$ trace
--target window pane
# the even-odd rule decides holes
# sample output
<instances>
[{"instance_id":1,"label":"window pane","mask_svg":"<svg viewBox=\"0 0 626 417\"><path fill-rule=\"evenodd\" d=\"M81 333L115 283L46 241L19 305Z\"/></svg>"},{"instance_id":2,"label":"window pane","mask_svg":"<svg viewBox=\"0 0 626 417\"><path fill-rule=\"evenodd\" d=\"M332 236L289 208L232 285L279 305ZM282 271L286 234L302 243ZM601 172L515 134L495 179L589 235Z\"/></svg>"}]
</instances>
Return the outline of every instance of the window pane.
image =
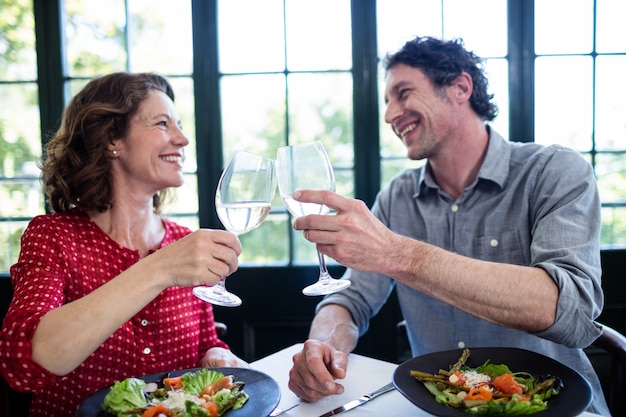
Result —
<instances>
[{"instance_id":1,"label":"window pane","mask_svg":"<svg viewBox=\"0 0 626 417\"><path fill-rule=\"evenodd\" d=\"M9 177L27 175L39 175L35 163L41 154L41 144L40 117L37 94L38 90L36 83L25 83L23 84L0 84L0 133L0 163L0 176Z\"/></svg>"},{"instance_id":2,"label":"window pane","mask_svg":"<svg viewBox=\"0 0 626 417\"><path fill-rule=\"evenodd\" d=\"M17 261L20 248L20 239L27 225L27 221L13 221L11 222L6 222L0 223L0 271L7 273L12 265Z\"/></svg>"},{"instance_id":3,"label":"window pane","mask_svg":"<svg viewBox=\"0 0 626 417\"><path fill-rule=\"evenodd\" d=\"M283 0L220 0L218 4L218 21L219 63L221 72L226 73L257 72L280 71L285 69L284 50L284 43Z\"/></svg>"},{"instance_id":4,"label":"window pane","mask_svg":"<svg viewBox=\"0 0 626 417\"><path fill-rule=\"evenodd\" d=\"M34 3L30 0L15 0L10 2L2 2L2 18L0 18L0 80L35 80L37 71L36 62L35 43L34 20L32 7Z\"/></svg>"},{"instance_id":5,"label":"window pane","mask_svg":"<svg viewBox=\"0 0 626 417\"><path fill-rule=\"evenodd\" d=\"M385 82L382 78L379 82L379 111L380 119L379 123L380 127L380 146L381 168L381 178L380 187L384 187L389 181L394 176L404 169L416 166L414 161L408 160L406 154L406 148L401 140L393 131L388 123L384 121L386 107L384 100Z\"/></svg>"},{"instance_id":6,"label":"window pane","mask_svg":"<svg viewBox=\"0 0 626 417\"><path fill-rule=\"evenodd\" d=\"M239 238L242 244L242 252L239 258L240 264L245 263L246 266L257 265L284 264L289 260L289 240L286 235L291 228L291 223L285 214L279 214L271 213L259 227L247 233L240 235Z\"/></svg>"},{"instance_id":7,"label":"window pane","mask_svg":"<svg viewBox=\"0 0 626 417\"><path fill-rule=\"evenodd\" d=\"M593 86L592 69L592 59L588 57L541 57L536 59L535 96L535 142L546 145L556 143L581 151L590 151L592 146L591 138L592 126L592 90Z\"/></svg>"},{"instance_id":8,"label":"window pane","mask_svg":"<svg viewBox=\"0 0 626 417\"><path fill-rule=\"evenodd\" d=\"M191 216L181 215L167 215L167 217L173 220L177 223L184 226L189 228L191 230L195 230L199 229L199 220L196 212Z\"/></svg>"},{"instance_id":9,"label":"window pane","mask_svg":"<svg viewBox=\"0 0 626 417\"><path fill-rule=\"evenodd\" d=\"M10 266L16 262L19 254L21 236L27 223L26 219L44 212L44 198L39 179L40 171L37 165L41 152L40 111L39 112L33 7L33 2L28 0L16 0L0 4L0 182L0 243L0 273L8 273Z\"/></svg>"},{"instance_id":10,"label":"window pane","mask_svg":"<svg viewBox=\"0 0 626 417\"><path fill-rule=\"evenodd\" d=\"M305 143L318 140L323 142L336 172L337 192L344 195L353 196L353 174L352 170L354 162L353 144L352 89L351 75L347 73L328 73L324 74L291 74L288 79L289 97L289 123L290 127L289 140L290 144Z\"/></svg>"},{"instance_id":11,"label":"window pane","mask_svg":"<svg viewBox=\"0 0 626 417\"><path fill-rule=\"evenodd\" d=\"M0 183L0 198L3 203L0 207L0 216L8 218L11 217L32 217L44 213L44 197L42 188L39 179L39 172L32 163L33 172L29 173L26 176L3 179Z\"/></svg>"},{"instance_id":12,"label":"window pane","mask_svg":"<svg viewBox=\"0 0 626 417\"><path fill-rule=\"evenodd\" d=\"M318 140L323 141L333 165L352 165L354 157L352 144L353 140L352 115L352 86L351 75L347 73L325 73L323 74L291 74L288 79L289 97L290 143L304 143Z\"/></svg>"},{"instance_id":13,"label":"window pane","mask_svg":"<svg viewBox=\"0 0 626 417\"><path fill-rule=\"evenodd\" d=\"M129 12L128 32L129 42L129 59L131 71L137 72L152 71L163 74L191 74L193 66L192 42L191 1L151 0L128 0Z\"/></svg>"},{"instance_id":14,"label":"window pane","mask_svg":"<svg viewBox=\"0 0 626 417\"><path fill-rule=\"evenodd\" d=\"M382 172L381 173L381 181L380 186L381 188L387 185L395 175L399 174L402 171L408 169L415 169L421 167L425 162L424 160L418 161L408 160L405 156L401 158L397 158L387 159L382 160L381 165Z\"/></svg>"},{"instance_id":15,"label":"window pane","mask_svg":"<svg viewBox=\"0 0 626 417\"><path fill-rule=\"evenodd\" d=\"M225 164L229 160L236 149L242 149L272 158L276 158L276 149L285 142L286 134L285 76L281 74L270 74L268 75L247 75L225 76L221 78L221 103L224 157ZM289 261L289 236L291 225L277 191L273 205L273 211L258 228L239 237L244 248L240 258L240 264L251 264L280 262L285 263Z\"/></svg>"},{"instance_id":16,"label":"window pane","mask_svg":"<svg viewBox=\"0 0 626 417\"><path fill-rule=\"evenodd\" d=\"M593 45L593 19L594 15L593 0L543 0L534 2L535 12L535 50L537 54L550 54L591 53Z\"/></svg>"},{"instance_id":17,"label":"window pane","mask_svg":"<svg viewBox=\"0 0 626 417\"><path fill-rule=\"evenodd\" d=\"M65 101L66 101L66 105L70 103L69 102L73 96L74 96L84 88L89 81L89 79L86 80L80 79L76 80L71 80L66 83L69 84L65 87L70 89L69 90L69 94Z\"/></svg>"},{"instance_id":18,"label":"window pane","mask_svg":"<svg viewBox=\"0 0 626 417\"><path fill-rule=\"evenodd\" d=\"M504 57L507 52L507 2L500 0L476 0L472 1L462 0L444 0L444 37L448 39L457 38L462 38L467 48L482 57Z\"/></svg>"},{"instance_id":19,"label":"window pane","mask_svg":"<svg viewBox=\"0 0 626 417\"><path fill-rule=\"evenodd\" d=\"M381 57L400 48L408 40L416 36L433 36L440 37L442 33L442 19L441 12L442 0L386 0L376 2L377 9L378 53Z\"/></svg>"},{"instance_id":20,"label":"window pane","mask_svg":"<svg viewBox=\"0 0 626 417\"><path fill-rule=\"evenodd\" d=\"M294 248L293 263L297 265L298 264L314 264L318 263L318 259L315 244L306 240L302 231L297 231L292 228L291 232L294 243ZM326 258L327 263L331 265L332 261L331 258Z\"/></svg>"},{"instance_id":21,"label":"window pane","mask_svg":"<svg viewBox=\"0 0 626 417\"><path fill-rule=\"evenodd\" d=\"M596 147L600 150L626 150L626 104L623 99L626 95L626 84L614 81L621 79L626 72L626 56L598 56L596 62L596 114L595 133Z\"/></svg>"},{"instance_id":22,"label":"window pane","mask_svg":"<svg viewBox=\"0 0 626 417\"><path fill-rule=\"evenodd\" d=\"M3 110L0 114L0 180L0 199L3 203L0 208L0 217L12 217L35 216L44 212L44 197L39 179L40 173L37 163L41 155L41 139L39 117L39 110L36 97L37 89L36 84L12 84L0 85L0 106Z\"/></svg>"},{"instance_id":23,"label":"window pane","mask_svg":"<svg viewBox=\"0 0 626 417\"><path fill-rule=\"evenodd\" d=\"M197 170L196 151L195 115L195 107L193 78L187 77L183 77L179 78L173 77L167 77L167 78L173 89L175 97L175 107L181 119L181 123L184 134L188 138L189 144L184 148L185 156L184 168L186 172L195 172Z\"/></svg>"},{"instance_id":24,"label":"window pane","mask_svg":"<svg viewBox=\"0 0 626 417\"><path fill-rule=\"evenodd\" d=\"M489 82L488 91L494 95L494 100L498 107L499 111L497 117L490 123L499 134L506 138L508 138L509 130L509 94L508 61L505 59L494 59L485 60L485 72ZM522 138L509 138L512 140L518 140Z\"/></svg>"},{"instance_id":25,"label":"window pane","mask_svg":"<svg viewBox=\"0 0 626 417\"><path fill-rule=\"evenodd\" d=\"M626 208L623 204L609 205L602 209L602 222L601 243L602 247L626 247Z\"/></svg>"},{"instance_id":26,"label":"window pane","mask_svg":"<svg viewBox=\"0 0 626 417\"><path fill-rule=\"evenodd\" d=\"M599 154L596 158L596 175L602 203L611 203L620 202L626 205L626 195L624 185L626 182L626 153L617 153L615 154Z\"/></svg>"},{"instance_id":27,"label":"window pane","mask_svg":"<svg viewBox=\"0 0 626 417\"><path fill-rule=\"evenodd\" d=\"M184 182L182 186L168 190L168 195L169 201L167 201L163 208L163 214L189 215L198 216L198 197L197 178L194 172L193 174L184 174Z\"/></svg>"},{"instance_id":28,"label":"window pane","mask_svg":"<svg viewBox=\"0 0 626 417\"><path fill-rule=\"evenodd\" d=\"M277 147L283 144L285 140L285 78L283 74L277 75L224 76L221 80L221 95L222 123L224 147L224 160L228 161L236 149L244 149L248 151L275 158Z\"/></svg>"},{"instance_id":29,"label":"window pane","mask_svg":"<svg viewBox=\"0 0 626 417\"><path fill-rule=\"evenodd\" d=\"M334 69L350 69L352 65L351 38L351 23L350 0L312 0L308 1L298 0L286 0L287 56L288 70L293 71L329 70Z\"/></svg>"},{"instance_id":30,"label":"window pane","mask_svg":"<svg viewBox=\"0 0 626 417\"><path fill-rule=\"evenodd\" d=\"M610 52L626 52L626 26L624 23L624 0L596 0L597 14L596 31L596 50L601 53Z\"/></svg>"},{"instance_id":31,"label":"window pane","mask_svg":"<svg viewBox=\"0 0 626 417\"><path fill-rule=\"evenodd\" d=\"M85 76L90 77L96 74L103 74L127 69L126 59L125 36L126 22L124 0L112 0L105 2L98 0L65 0L65 28L66 58L68 62L68 72L70 76Z\"/></svg>"}]
</instances>

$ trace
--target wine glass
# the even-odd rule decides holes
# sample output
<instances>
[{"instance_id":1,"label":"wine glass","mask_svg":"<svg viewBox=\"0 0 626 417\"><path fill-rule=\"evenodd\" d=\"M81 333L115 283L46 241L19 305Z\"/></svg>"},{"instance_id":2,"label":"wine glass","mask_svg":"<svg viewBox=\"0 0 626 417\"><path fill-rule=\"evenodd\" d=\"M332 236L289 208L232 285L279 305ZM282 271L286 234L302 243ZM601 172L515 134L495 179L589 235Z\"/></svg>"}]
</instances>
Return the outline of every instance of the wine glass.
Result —
<instances>
[{"instance_id":1,"label":"wine glass","mask_svg":"<svg viewBox=\"0 0 626 417\"><path fill-rule=\"evenodd\" d=\"M335 191L335 180L332 166L321 141L309 143L279 147L276 162L279 192L285 206L293 216L298 217L313 214L325 215L329 213L329 208L322 204L298 202L292 198L292 193L302 189L325 190ZM317 251L320 274L317 282L304 288L302 292L307 296L324 295L340 291L350 286L351 281L343 279L334 279L328 272L323 254Z\"/></svg>"},{"instance_id":2,"label":"wine glass","mask_svg":"<svg viewBox=\"0 0 626 417\"><path fill-rule=\"evenodd\" d=\"M240 150L236 150L221 176L216 191L215 202L217 214L226 229L237 235L251 231L260 225L269 214L276 187L276 173L274 160ZM221 277L219 283L211 287L201 286L193 288L193 293L203 300L217 305L234 307L240 305L242 301L239 297L227 291L225 287L225 277Z\"/></svg>"}]
</instances>

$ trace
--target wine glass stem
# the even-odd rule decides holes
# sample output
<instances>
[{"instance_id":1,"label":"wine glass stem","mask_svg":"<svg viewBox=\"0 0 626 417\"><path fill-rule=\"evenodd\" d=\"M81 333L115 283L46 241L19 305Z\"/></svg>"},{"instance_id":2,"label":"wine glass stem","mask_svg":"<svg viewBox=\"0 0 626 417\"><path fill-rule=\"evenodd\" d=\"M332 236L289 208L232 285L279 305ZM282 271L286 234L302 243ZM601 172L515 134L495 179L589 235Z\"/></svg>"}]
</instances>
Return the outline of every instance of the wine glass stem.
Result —
<instances>
[{"instance_id":1,"label":"wine glass stem","mask_svg":"<svg viewBox=\"0 0 626 417\"><path fill-rule=\"evenodd\" d=\"M220 279L220 281L214 286L215 292L221 295L225 293L226 291L225 285L225 281L226 277L224 276L223 275Z\"/></svg>"},{"instance_id":2,"label":"wine glass stem","mask_svg":"<svg viewBox=\"0 0 626 417\"><path fill-rule=\"evenodd\" d=\"M319 251L317 251L318 259L319 263L320 275L319 280L327 280L332 279L327 269L325 258L323 254Z\"/></svg>"}]
</instances>

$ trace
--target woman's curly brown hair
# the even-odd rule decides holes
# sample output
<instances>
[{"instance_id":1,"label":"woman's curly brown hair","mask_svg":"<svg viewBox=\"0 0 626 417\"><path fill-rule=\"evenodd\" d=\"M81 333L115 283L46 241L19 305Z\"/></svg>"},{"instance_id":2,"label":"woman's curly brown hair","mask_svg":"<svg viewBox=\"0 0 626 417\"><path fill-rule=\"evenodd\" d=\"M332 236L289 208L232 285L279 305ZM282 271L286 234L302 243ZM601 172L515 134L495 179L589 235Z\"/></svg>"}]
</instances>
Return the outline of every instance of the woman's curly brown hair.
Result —
<instances>
[{"instance_id":1,"label":"woman's curly brown hair","mask_svg":"<svg viewBox=\"0 0 626 417\"><path fill-rule=\"evenodd\" d=\"M111 161L108 155L108 145L115 140L126 136L131 118L136 114L141 103L155 90L161 91L174 100L174 94L171 86L165 78L153 73L140 73L136 74L120 72L107 75L91 80L71 101L63 113L60 128L45 147L42 166L42 178L48 201L53 211L60 212L76 207L88 210L107 211L112 205L112 178ZM167 190L161 190L153 197L154 211L158 212Z\"/></svg>"}]
</instances>

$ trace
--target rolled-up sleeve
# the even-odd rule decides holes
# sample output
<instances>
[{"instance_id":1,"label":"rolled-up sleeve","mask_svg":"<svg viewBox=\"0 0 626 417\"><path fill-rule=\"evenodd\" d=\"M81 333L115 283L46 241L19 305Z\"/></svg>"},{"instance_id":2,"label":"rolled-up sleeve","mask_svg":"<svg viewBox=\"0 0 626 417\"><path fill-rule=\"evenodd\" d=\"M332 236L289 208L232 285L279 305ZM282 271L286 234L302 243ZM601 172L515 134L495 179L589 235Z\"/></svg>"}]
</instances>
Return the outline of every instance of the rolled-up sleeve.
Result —
<instances>
[{"instance_id":1,"label":"rolled-up sleeve","mask_svg":"<svg viewBox=\"0 0 626 417\"><path fill-rule=\"evenodd\" d=\"M601 273L599 239L601 226L600 203L596 183L590 166L578 153L562 148L558 148L545 162L545 171L538 178L537 195L532 195L531 200L535 207L536 218L534 222L532 242L531 247L532 265L543 269L553 278L559 289L559 296L555 321L552 326L536 335L570 347L584 348L591 344L600 334L601 330L595 321L603 309L604 297L601 285Z\"/></svg>"}]
</instances>

